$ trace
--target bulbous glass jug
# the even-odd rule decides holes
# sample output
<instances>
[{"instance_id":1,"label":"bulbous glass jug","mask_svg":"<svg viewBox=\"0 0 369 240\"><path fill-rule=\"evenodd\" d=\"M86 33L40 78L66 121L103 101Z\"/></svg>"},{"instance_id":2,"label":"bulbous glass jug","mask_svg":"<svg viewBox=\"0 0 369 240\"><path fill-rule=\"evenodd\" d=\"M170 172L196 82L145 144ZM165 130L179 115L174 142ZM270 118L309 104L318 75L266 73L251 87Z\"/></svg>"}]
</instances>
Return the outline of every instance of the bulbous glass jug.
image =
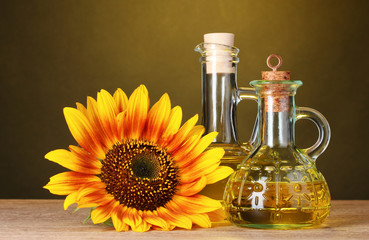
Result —
<instances>
[{"instance_id":1,"label":"bulbous glass jug","mask_svg":"<svg viewBox=\"0 0 369 240\"><path fill-rule=\"evenodd\" d=\"M314 109L302 107L296 107L294 98L297 88L302 85L302 81L290 80L289 71L276 71L282 61L281 57L276 55L270 55L266 63L274 70L262 72L263 80L253 81L249 84L256 89L258 97L258 116L259 122L257 146L253 152L238 166L238 170L231 175L226 186L224 197L225 208L228 220L239 226L245 227L285 229L307 227L322 223L328 217L330 206L330 193L326 182L322 174L316 167L315 160L326 148L330 139L330 127L324 116ZM311 147L307 149L299 149L295 146L294 135L295 122L300 119L310 119L317 125L319 132L318 141ZM275 67L271 66L270 61L274 57L279 58L279 64Z\"/></svg>"}]
</instances>

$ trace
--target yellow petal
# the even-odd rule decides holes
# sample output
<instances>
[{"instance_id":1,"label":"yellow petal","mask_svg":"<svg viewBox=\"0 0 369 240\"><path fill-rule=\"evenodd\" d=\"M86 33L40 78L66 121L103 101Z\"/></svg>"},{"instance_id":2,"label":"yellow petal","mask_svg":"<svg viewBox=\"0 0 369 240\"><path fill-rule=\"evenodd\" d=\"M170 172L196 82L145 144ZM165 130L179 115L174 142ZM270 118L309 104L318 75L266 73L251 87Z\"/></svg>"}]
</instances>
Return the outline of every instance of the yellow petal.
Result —
<instances>
[{"instance_id":1,"label":"yellow petal","mask_svg":"<svg viewBox=\"0 0 369 240\"><path fill-rule=\"evenodd\" d=\"M192 227L192 221L184 215L178 214L165 208L161 207L157 208L158 216L164 219L170 224L174 226L175 226L186 229L191 229Z\"/></svg>"},{"instance_id":2,"label":"yellow petal","mask_svg":"<svg viewBox=\"0 0 369 240\"><path fill-rule=\"evenodd\" d=\"M78 110L86 116L87 116L87 109L83 106L85 105L81 105L83 104L77 102L76 105Z\"/></svg>"},{"instance_id":3,"label":"yellow petal","mask_svg":"<svg viewBox=\"0 0 369 240\"><path fill-rule=\"evenodd\" d=\"M186 140L186 138L189 133L195 125L198 120L198 115L195 115L195 116L188 120L179 130L172 139L167 146L164 145L167 149L168 152L171 153Z\"/></svg>"},{"instance_id":4,"label":"yellow petal","mask_svg":"<svg viewBox=\"0 0 369 240\"><path fill-rule=\"evenodd\" d=\"M154 142L157 142L158 138L161 136L171 111L171 106L170 99L167 93L165 93L160 99L158 102L153 105L148 114L147 124L146 131L146 140Z\"/></svg>"},{"instance_id":5,"label":"yellow petal","mask_svg":"<svg viewBox=\"0 0 369 240\"><path fill-rule=\"evenodd\" d=\"M95 208L91 213L91 218L94 224L100 223L104 222L110 218L112 210L117 206L118 202L114 200L112 200L112 201L105 205Z\"/></svg>"},{"instance_id":6,"label":"yellow petal","mask_svg":"<svg viewBox=\"0 0 369 240\"><path fill-rule=\"evenodd\" d=\"M225 220L226 218L225 212L224 212L223 208L219 208L219 209L212 211L206 214L209 216L211 222L219 222Z\"/></svg>"},{"instance_id":7,"label":"yellow petal","mask_svg":"<svg viewBox=\"0 0 369 240\"><path fill-rule=\"evenodd\" d=\"M188 214L187 217L190 218L193 223L198 225L199 226L203 228L210 228L211 226L211 224L209 216L206 214Z\"/></svg>"},{"instance_id":8,"label":"yellow petal","mask_svg":"<svg viewBox=\"0 0 369 240\"><path fill-rule=\"evenodd\" d=\"M100 159L104 159L105 153L101 145L98 137L93 130L91 125L85 115L82 114L79 110L72 108L64 108L64 115L68 126L73 136L78 143L82 147L91 153L93 153L96 157Z\"/></svg>"},{"instance_id":9,"label":"yellow petal","mask_svg":"<svg viewBox=\"0 0 369 240\"><path fill-rule=\"evenodd\" d=\"M149 223L150 224L158 227L162 230L166 231L170 230L170 226L165 220L158 216L156 211L152 212L153 211L143 211L143 220Z\"/></svg>"},{"instance_id":10,"label":"yellow petal","mask_svg":"<svg viewBox=\"0 0 369 240\"><path fill-rule=\"evenodd\" d=\"M199 125L192 128L192 129L187 136L187 140L172 153L172 156L175 160L176 161L179 168L183 168L189 164L192 159L188 158L189 153L193 151L193 150L198 144L201 137L205 130L203 126Z\"/></svg>"},{"instance_id":11,"label":"yellow petal","mask_svg":"<svg viewBox=\"0 0 369 240\"><path fill-rule=\"evenodd\" d=\"M78 201L78 204L79 208L87 208L104 205L108 203L113 200L114 200L114 197L109 194L93 194L85 196Z\"/></svg>"},{"instance_id":12,"label":"yellow petal","mask_svg":"<svg viewBox=\"0 0 369 240\"><path fill-rule=\"evenodd\" d=\"M103 89L98 93L97 98L97 104L98 110L102 125L105 131L113 142L115 143L117 140L116 131L117 133L117 127L116 116L118 115L118 111L114 98L105 90Z\"/></svg>"},{"instance_id":13,"label":"yellow petal","mask_svg":"<svg viewBox=\"0 0 369 240\"><path fill-rule=\"evenodd\" d=\"M108 203L114 199L112 195L107 193L105 184L101 182L93 182L91 183L85 184L84 186L79 189L78 194L77 201L80 208L90 207L104 205Z\"/></svg>"},{"instance_id":14,"label":"yellow petal","mask_svg":"<svg viewBox=\"0 0 369 240\"><path fill-rule=\"evenodd\" d=\"M223 179L227 177L235 171L231 168L226 166L219 166L216 170L206 175L207 179L207 184L211 184Z\"/></svg>"},{"instance_id":15,"label":"yellow petal","mask_svg":"<svg viewBox=\"0 0 369 240\"><path fill-rule=\"evenodd\" d=\"M99 163L101 164L99 160L95 159L92 162L91 159L87 159L91 161L85 161L85 159L81 159L76 155L64 149L60 149L49 152L45 156L45 158L53 162L55 162L61 165L62 166L74 171L77 172L88 174L100 174L101 170L101 168L95 167Z\"/></svg>"},{"instance_id":16,"label":"yellow petal","mask_svg":"<svg viewBox=\"0 0 369 240\"><path fill-rule=\"evenodd\" d=\"M127 111L127 115L125 125L125 132L127 132L127 137L134 139L140 138L143 130L145 126L149 107L149 102L148 91L144 85L141 85L133 92L128 101Z\"/></svg>"},{"instance_id":17,"label":"yellow petal","mask_svg":"<svg viewBox=\"0 0 369 240\"><path fill-rule=\"evenodd\" d=\"M70 205L77 202L77 200L78 192L74 192L70 194L69 194L64 201L64 210L67 210Z\"/></svg>"},{"instance_id":18,"label":"yellow petal","mask_svg":"<svg viewBox=\"0 0 369 240\"><path fill-rule=\"evenodd\" d=\"M104 147L104 151L108 149L114 144L113 137L108 134L103 126L102 120L99 112L97 103L95 99L91 97L87 97L87 115L93 129L99 137L99 138L101 142Z\"/></svg>"},{"instance_id":19,"label":"yellow petal","mask_svg":"<svg viewBox=\"0 0 369 240\"><path fill-rule=\"evenodd\" d=\"M222 207L220 201L212 199L208 197L201 195L197 194L197 195L190 196L186 196L174 195L172 199L173 204L173 208L177 210L178 211L182 211L189 214L205 213L216 210L217 209Z\"/></svg>"},{"instance_id":20,"label":"yellow petal","mask_svg":"<svg viewBox=\"0 0 369 240\"><path fill-rule=\"evenodd\" d=\"M98 160L97 160L95 156L92 155L84 149L77 146L70 145L69 147L68 147L71 152L75 155L82 161L85 163L88 163L89 165L93 165L94 168L100 168L102 167L102 163Z\"/></svg>"},{"instance_id":21,"label":"yellow petal","mask_svg":"<svg viewBox=\"0 0 369 240\"><path fill-rule=\"evenodd\" d=\"M182 111L181 107L177 106L171 110L166 127L165 128L162 135L159 140L161 144L161 145L166 146L168 143L177 132L180 127L182 120Z\"/></svg>"},{"instance_id":22,"label":"yellow petal","mask_svg":"<svg viewBox=\"0 0 369 240\"><path fill-rule=\"evenodd\" d=\"M121 140L124 138L124 125L125 119L127 115L127 111L126 110L124 111L119 113L116 118L117 118L117 137L120 141Z\"/></svg>"},{"instance_id":23,"label":"yellow petal","mask_svg":"<svg viewBox=\"0 0 369 240\"><path fill-rule=\"evenodd\" d=\"M128 104L128 100L127 96L124 91L120 88L118 88L115 92L113 96L114 100L115 100L118 111L118 112L122 112L126 110Z\"/></svg>"},{"instance_id":24,"label":"yellow petal","mask_svg":"<svg viewBox=\"0 0 369 240\"><path fill-rule=\"evenodd\" d=\"M145 232L149 230L150 229L152 225L146 222L147 221L142 221L139 225L131 227L133 231L138 232Z\"/></svg>"},{"instance_id":25,"label":"yellow petal","mask_svg":"<svg viewBox=\"0 0 369 240\"><path fill-rule=\"evenodd\" d=\"M129 225L125 224L123 221L124 212L126 211L127 207L119 204L112 210L111 218L116 231L120 232L123 231L128 231L129 229Z\"/></svg>"},{"instance_id":26,"label":"yellow petal","mask_svg":"<svg viewBox=\"0 0 369 240\"><path fill-rule=\"evenodd\" d=\"M57 183L67 183L84 184L95 181L101 181L99 180L101 179L96 176L88 174L84 174L71 171L67 172L63 172L55 175L50 178L50 183L56 184Z\"/></svg>"},{"instance_id":27,"label":"yellow petal","mask_svg":"<svg viewBox=\"0 0 369 240\"><path fill-rule=\"evenodd\" d=\"M218 134L217 132L212 132L202 137L198 143L188 155L186 158L191 159L193 159L200 155L212 142Z\"/></svg>"},{"instance_id":28,"label":"yellow petal","mask_svg":"<svg viewBox=\"0 0 369 240\"><path fill-rule=\"evenodd\" d=\"M71 171L72 172L66 172L60 173L51 177L49 182L44 188L49 190L51 193L59 195L67 195L75 191L76 191L82 186L89 182L97 181L101 181L100 180L97 176L86 174L79 173Z\"/></svg>"},{"instance_id":29,"label":"yellow petal","mask_svg":"<svg viewBox=\"0 0 369 240\"><path fill-rule=\"evenodd\" d=\"M177 194L184 196L191 196L198 193L199 192L206 186L207 182L207 178L204 176L201 177L193 182L184 184L180 184L177 188L178 190Z\"/></svg>"},{"instance_id":30,"label":"yellow petal","mask_svg":"<svg viewBox=\"0 0 369 240\"><path fill-rule=\"evenodd\" d=\"M201 176L208 174L212 172L218 167L220 163L220 159L222 158L224 154L224 150L221 148L213 148L204 152L189 165L184 168L181 174L181 181L184 182L189 182Z\"/></svg>"},{"instance_id":31,"label":"yellow petal","mask_svg":"<svg viewBox=\"0 0 369 240\"><path fill-rule=\"evenodd\" d=\"M132 230L138 228L138 227L142 222L142 218L139 213L135 208L130 207L129 206L125 212L123 220L124 223L129 225L132 229Z\"/></svg>"},{"instance_id":32,"label":"yellow petal","mask_svg":"<svg viewBox=\"0 0 369 240\"><path fill-rule=\"evenodd\" d=\"M43 187L44 188L49 190L50 192L51 193L57 195L67 195L72 193L76 191L81 187L78 185L67 183L61 183L59 184L48 184Z\"/></svg>"},{"instance_id":33,"label":"yellow petal","mask_svg":"<svg viewBox=\"0 0 369 240\"><path fill-rule=\"evenodd\" d=\"M84 197L91 194L98 194L102 195L107 194L106 188L106 184L100 181L95 181L97 182L93 182L85 184L80 190L79 188L78 196L77 200L79 201Z\"/></svg>"}]
</instances>

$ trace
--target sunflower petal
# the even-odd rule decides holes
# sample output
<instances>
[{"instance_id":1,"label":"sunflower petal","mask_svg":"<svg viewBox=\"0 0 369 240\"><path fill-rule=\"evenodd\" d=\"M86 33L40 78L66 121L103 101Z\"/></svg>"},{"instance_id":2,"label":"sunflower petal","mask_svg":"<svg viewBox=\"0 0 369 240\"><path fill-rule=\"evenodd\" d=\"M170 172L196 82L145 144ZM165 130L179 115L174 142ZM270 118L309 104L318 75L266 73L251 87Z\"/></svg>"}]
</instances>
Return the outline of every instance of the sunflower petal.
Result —
<instances>
[{"instance_id":1,"label":"sunflower petal","mask_svg":"<svg viewBox=\"0 0 369 240\"><path fill-rule=\"evenodd\" d=\"M101 170L101 168L95 167L100 161L96 159L95 160L90 162L80 158L76 155L71 152L64 149L58 149L50 152L45 155L45 158L53 162L60 164L60 165L69 169L76 172L88 174L100 174Z\"/></svg>"},{"instance_id":2,"label":"sunflower petal","mask_svg":"<svg viewBox=\"0 0 369 240\"><path fill-rule=\"evenodd\" d=\"M182 111L181 107L177 106L173 108L170 113L167 124L159 140L162 146L169 144L168 143L178 131L178 130L180 127L182 120Z\"/></svg>"},{"instance_id":3,"label":"sunflower petal","mask_svg":"<svg viewBox=\"0 0 369 240\"><path fill-rule=\"evenodd\" d=\"M207 184L211 184L223 179L227 177L235 171L231 168L226 166L219 166L216 170L206 175L207 179Z\"/></svg>"},{"instance_id":4,"label":"sunflower petal","mask_svg":"<svg viewBox=\"0 0 369 240\"><path fill-rule=\"evenodd\" d=\"M67 210L70 205L72 205L72 204L77 202L77 200L78 192L76 192L78 191L74 192L68 195L64 201L64 210Z\"/></svg>"},{"instance_id":5,"label":"sunflower petal","mask_svg":"<svg viewBox=\"0 0 369 240\"><path fill-rule=\"evenodd\" d=\"M125 93L121 88L118 88L115 92L113 96L114 99L116 103L117 108L119 113L125 111L127 109L128 101L127 95Z\"/></svg>"},{"instance_id":6,"label":"sunflower petal","mask_svg":"<svg viewBox=\"0 0 369 240\"><path fill-rule=\"evenodd\" d=\"M174 195L172 199L173 204L173 208L177 211L182 211L189 214L205 213L216 210L217 209L222 207L220 201L212 199L208 197L202 195L196 194L197 195L190 196L186 196Z\"/></svg>"},{"instance_id":7,"label":"sunflower petal","mask_svg":"<svg viewBox=\"0 0 369 240\"><path fill-rule=\"evenodd\" d=\"M58 195L68 195L75 191L79 190L80 187L89 182L98 181L99 181L99 177L92 175L79 173L71 171L70 172L66 172L60 173L51 177L49 182L44 188L49 190L52 193Z\"/></svg>"},{"instance_id":8,"label":"sunflower petal","mask_svg":"<svg viewBox=\"0 0 369 240\"><path fill-rule=\"evenodd\" d=\"M128 207L125 213L123 220L124 223L129 225L132 229L138 229L142 222L142 218L139 214L139 213L135 208L129 207Z\"/></svg>"},{"instance_id":9,"label":"sunflower petal","mask_svg":"<svg viewBox=\"0 0 369 240\"><path fill-rule=\"evenodd\" d=\"M77 109L65 107L64 110L64 115L68 126L73 136L78 143L82 147L91 153L93 153L97 158L104 159L105 153L98 137L93 130L91 125L85 115L84 115Z\"/></svg>"},{"instance_id":10,"label":"sunflower petal","mask_svg":"<svg viewBox=\"0 0 369 240\"><path fill-rule=\"evenodd\" d=\"M124 212L125 212L127 208L126 206L118 205L112 210L111 217L112 221L115 228L118 232L124 231L128 231L129 229L129 225L125 224L123 221Z\"/></svg>"},{"instance_id":11,"label":"sunflower petal","mask_svg":"<svg viewBox=\"0 0 369 240\"><path fill-rule=\"evenodd\" d=\"M212 211L206 214L209 216L211 222L219 222L224 220L225 219L226 219L225 211L221 208L220 207L219 209Z\"/></svg>"},{"instance_id":12,"label":"sunflower petal","mask_svg":"<svg viewBox=\"0 0 369 240\"><path fill-rule=\"evenodd\" d=\"M188 214L187 216L193 223L198 225L199 226L203 228L210 228L211 226L211 224L209 216L206 214Z\"/></svg>"},{"instance_id":13,"label":"sunflower petal","mask_svg":"<svg viewBox=\"0 0 369 240\"><path fill-rule=\"evenodd\" d=\"M117 137L119 140L123 139L124 135L124 122L127 115L127 111L126 110L124 111L119 113L116 118L117 120Z\"/></svg>"},{"instance_id":14,"label":"sunflower petal","mask_svg":"<svg viewBox=\"0 0 369 240\"><path fill-rule=\"evenodd\" d=\"M188 120L179 130L172 139L167 146L165 145L162 146L165 147L166 147L168 152L171 153L179 146L185 141L187 136L195 125L198 120L198 115L195 115L195 116Z\"/></svg>"},{"instance_id":15,"label":"sunflower petal","mask_svg":"<svg viewBox=\"0 0 369 240\"><path fill-rule=\"evenodd\" d=\"M148 91L144 85L141 85L133 92L128 101L127 112L127 116L125 124L125 132L127 132L127 137L134 139L138 139L140 137L145 126L146 121L149 107L149 102Z\"/></svg>"},{"instance_id":16,"label":"sunflower petal","mask_svg":"<svg viewBox=\"0 0 369 240\"><path fill-rule=\"evenodd\" d=\"M193 159L200 155L212 142L218 134L217 132L212 132L202 137L198 143L188 155L186 158L191 159Z\"/></svg>"},{"instance_id":17,"label":"sunflower petal","mask_svg":"<svg viewBox=\"0 0 369 240\"><path fill-rule=\"evenodd\" d=\"M86 116L87 116L87 110L84 106L84 105L78 102L76 104L77 109Z\"/></svg>"},{"instance_id":18,"label":"sunflower petal","mask_svg":"<svg viewBox=\"0 0 369 240\"><path fill-rule=\"evenodd\" d=\"M94 224L100 223L104 222L110 218L112 211L117 205L119 203L115 200L111 200L110 202L105 205L100 206L94 209L91 213L91 218Z\"/></svg>"},{"instance_id":19,"label":"sunflower petal","mask_svg":"<svg viewBox=\"0 0 369 240\"><path fill-rule=\"evenodd\" d=\"M99 137L100 138L105 150L109 148L114 144L113 139L113 138L109 136L109 133L107 133L103 126L98 107L97 103L95 99L91 97L87 97L87 115L93 129Z\"/></svg>"},{"instance_id":20,"label":"sunflower petal","mask_svg":"<svg viewBox=\"0 0 369 240\"><path fill-rule=\"evenodd\" d=\"M221 148L213 148L204 152L189 165L186 165L186 166L181 174L181 181L184 182L189 182L199 177L210 173L214 171L218 167L220 163L220 159L222 158L224 154L224 150Z\"/></svg>"},{"instance_id":21,"label":"sunflower petal","mask_svg":"<svg viewBox=\"0 0 369 240\"><path fill-rule=\"evenodd\" d=\"M159 137L162 133L166 124L171 111L171 106L170 99L167 93L165 93L160 99L158 102L153 105L148 114L147 124L146 131L146 140L154 142L158 142L157 141Z\"/></svg>"},{"instance_id":22,"label":"sunflower petal","mask_svg":"<svg viewBox=\"0 0 369 240\"><path fill-rule=\"evenodd\" d=\"M152 212L153 211L143 211L143 217L144 221L145 221L154 226L156 226L160 228L161 230L166 231L170 230L170 226L165 220L158 216L156 211Z\"/></svg>"},{"instance_id":23,"label":"sunflower petal","mask_svg":"<svg viewBox=\"0 0 369 240\"><path fill-rule=\"evenodd\" d=\"M77 146L70 145L68 148L74 154L82 161L86 164L93 165L94 168L100 168L102 167L102 163L98 160L97 160L95 156L92 155L84 149Z\"/></svg>"},{"instance_id":24,"label":"sunflower petal","mask_svg":"<svg viewBox=\"0 0 369 240\"><path fill-rule=\"evenodd\" d=\"M78 194L78 198L76 199L80 200L80 198L84 198L83 197L93 193L96 194L104 194L106 191L106 184L100 181L98 181L94 182L88 183L84 185L83 186L79 191Z\"/></svg>"},{"instance_id":25,"label":"sunflower petal","mask_svg":"<svg viewBox=\"0 0 369 240\"><path fill-rule=\"evenodd\" d=\"M157 208L158 216L164 219L170 224L174 226L175 226L186 229L191 229L192 227L192 221L188 218L185 216L174 212L162 207Z\"/></svg>"},{"instance_id":26,"label":"sunflower petal","mask_svg":"<svg viewBox=\"0 0 369 240\"><path fill-rule=\"evenodd\" d=\"M152 225L146 222L147 221L142 221L139 225L131 227L133 231L138 232L145 232L149 230L150 229Z\"/></svg>"},{"instance_id":27,"label":"sunflower petal","mask_svg":"<svg viewBox=\"0 0 369 240\"><path fill-rule=\"evenodd\" d=\"M97 104L100 118L104 129L108 134L108 135L113 142L114 143L118 140L116 134L117 128L116 117L118 114L118 110L114 99L110 94L110 93L103 89L98 93L97 98Z\"/></svg>"},{"instance_id":28,"label":"sunflower petal","mask_svg":"<svg viewBox=\"0 0 369 240\"><path fill-rule=\"evenodd\" d=\"M114 197L107 192L105 188L107 188L105 184L101 182L94 182L85 185L79 189L77 199L79 207L82 208L98 206L106 204L114 199Z\"/></svg>"},{"instance_id":29,"label":"sunflower petal","mask_svg":"<svg viewBox=\"0 0 369 240\"><path fill-rule=\"evenodd\" d=\"M193 151L193 150L199 142L200 139L205 130L203 126L199 125L194 127L193 128L187 136L187 140L172 153L172 157L174 158L177 163L178 167L183 168L192 160L186 156L190 154L189 153Z\"/></svg>"},{"instance_id":30,"label":"sunflower petal","mask_svg":"<svg viewBox=\"0 0 369 240\"><path fill-rule=\"evenodd\" d=\"M193 182L184 184L180 184L177 188L178 190L177 194L184 196L191 196L198 193L199 192L206 186L207 182L207 178L204 176L203 176L199 179Z\"/></svg>"}]
</instances>

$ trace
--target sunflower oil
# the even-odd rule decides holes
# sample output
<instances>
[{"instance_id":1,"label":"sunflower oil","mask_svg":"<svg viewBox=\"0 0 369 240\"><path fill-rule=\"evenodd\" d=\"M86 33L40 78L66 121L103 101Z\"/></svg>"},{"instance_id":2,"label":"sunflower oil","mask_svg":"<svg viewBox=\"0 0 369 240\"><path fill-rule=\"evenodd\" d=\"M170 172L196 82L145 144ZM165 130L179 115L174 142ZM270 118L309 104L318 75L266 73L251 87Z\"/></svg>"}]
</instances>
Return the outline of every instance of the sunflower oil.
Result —
<instances>
[{"instance_id":1,"label":"sunflower oil","mask_svg":"<svg viewBox=\"0 0 369 240\"><path fill-rule=\"evenodd\" d=\"M234 197L225 207L228 219L237 225L245 227L263 228L284 229L307 227L322 223L328 217L330 206L330 199L328 187L325 181L305 182L272 182L266 183L250 182L242 184L242 181L232 183L232 189L227 189L228 193L231 192L238 193L242 188L242 194L232 196Z\"/></svg>"}]
</instances>

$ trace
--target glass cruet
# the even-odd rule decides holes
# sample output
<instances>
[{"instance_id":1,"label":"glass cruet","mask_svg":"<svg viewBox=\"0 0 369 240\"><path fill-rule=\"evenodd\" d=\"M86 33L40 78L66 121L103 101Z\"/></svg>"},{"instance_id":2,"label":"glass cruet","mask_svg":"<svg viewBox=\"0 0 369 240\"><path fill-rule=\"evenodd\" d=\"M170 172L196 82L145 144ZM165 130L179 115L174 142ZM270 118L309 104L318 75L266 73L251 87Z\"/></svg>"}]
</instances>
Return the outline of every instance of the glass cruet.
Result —
<instances>
[{"instance_id":1,"label":"glass cruet","mask_svg":"<svg viewBox=\"0 0 369 240\"><path fill-rule=\"evenodd\" d=\"M256 139L256 134L252 135L250 141L246 143L240 143L237 131L237 123L236 110L238 103L244 100L252 100L257 101L257 96L254 88L237 87L237 65L239 61L238 55L239 49L234 46L234 35L231 33L209 33L204 35L204 42L196 46L195 50L201 54L200 60L202 72L202 123L205 128L205 134L215 131L219 133L209 148L220 147L225 150L224 156L221 160L221 165L230 167L235 170L238 164L247 157ZM216 199L222 200L225 186L227 182L227 178L214 184L209 185L200 193ZM254 126L254 133L256 133Z\"/></svg>"},{"instance_id":2,"label":"glass cruet","mask_svg":"<svg viewBox=\"0 0 369 240\"><path fill-rule=\"evenodd\" d=\"M270 55L267 60L267 64L273 71L262 71L262 80L255 80L249 84L256 89L258 96L258 111L259 127L257 137L257 147L238 167L237 171L232 174L228 181L224 194L224 203L228 220L236 225L244 227L287 229L313 226L321 223L327 218L330 208L330 193L326 182L322 174L317 170L315 162L317 158L326 148L330 139L330 127L324 116L314 109L303 107L296 107L294 98L297 88L303 84L299 80L290 80L290 71L276 71L282 65L282 58L277 55ZM294 135L295 122L300 119L309 119L315 123L319 131L318 141L311 147L307 149L299 149L295 146ZM275 57L279 60L278 66L272 66L270 60Z\"/></svg>"}]
</instances>

